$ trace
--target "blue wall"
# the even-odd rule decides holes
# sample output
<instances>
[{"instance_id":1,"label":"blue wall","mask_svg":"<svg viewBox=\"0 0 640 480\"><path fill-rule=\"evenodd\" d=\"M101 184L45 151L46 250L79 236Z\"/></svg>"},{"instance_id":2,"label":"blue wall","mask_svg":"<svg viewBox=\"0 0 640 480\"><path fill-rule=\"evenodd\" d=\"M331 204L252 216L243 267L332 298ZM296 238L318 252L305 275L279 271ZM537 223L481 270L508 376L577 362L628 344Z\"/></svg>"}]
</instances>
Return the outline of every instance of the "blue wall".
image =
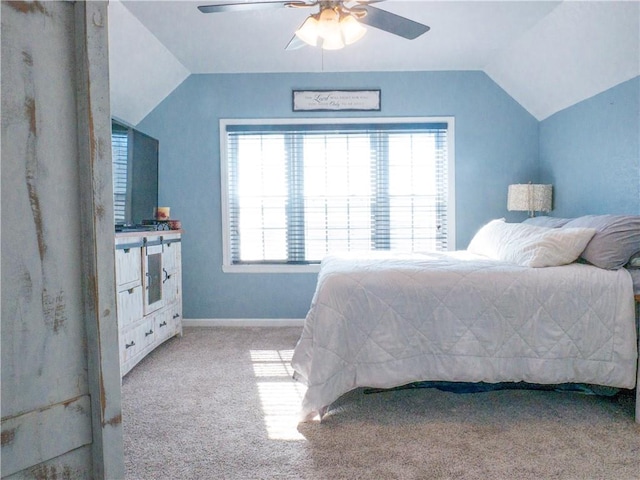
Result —
<instances>
[{"instance_id":1,"label":"blue wall","mask_svg":"<svg viewBox=\"0 0 640 480\"><path fill-rule=\"evenodd\" d=\"M465 248L476 230L489 219L505 216L514 220L521 220L521 214L506 212L506 193L508 184L538 180L538 122L488 77L482 72L414 72L399 73L192 75L136 127L160 140L160 203L171 207L172 218L180 219L186 232L183 242L183 280L184 314L186 318L302 318L306 315L315 286L317 274L246 274L222 272L219 129L219 118L278 118L359 115L355 114L295 113L291 111L291 89L350 88L381 88L383 110L363 116L455 116L456 247Z\"/></svg>"},{"instance_id":2,"label":"blue wall","mask_svg":"<svg viewBox=\"0 0 640 480\"><path fill-rule=\"evenodd\" d=\"M540 123L540 165L541 181L554 184L554 216L573 217L586 214L640 214L640 77L636 77L576 105L559 112Z\"/></svg>"}]
</instances>

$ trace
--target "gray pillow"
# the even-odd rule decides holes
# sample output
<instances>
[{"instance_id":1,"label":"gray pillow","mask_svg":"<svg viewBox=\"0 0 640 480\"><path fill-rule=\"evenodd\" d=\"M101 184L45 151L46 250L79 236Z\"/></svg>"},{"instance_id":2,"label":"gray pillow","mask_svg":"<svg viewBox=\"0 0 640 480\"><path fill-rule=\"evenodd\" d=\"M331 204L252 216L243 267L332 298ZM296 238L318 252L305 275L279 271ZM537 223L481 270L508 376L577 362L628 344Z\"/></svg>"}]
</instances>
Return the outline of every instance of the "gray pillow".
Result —
<instances>
[{"instance_id":1,"label":"gray pillow","mask_svg":"<svg viewBox=\"0 0 640 480\"><path fill-rule=\"evenodd\" d=\"M624 266L634 254L640 252L640 215L589 215L576 218L565 224L563 228L579 227L596 228L596 233L581 254L581 258L594 265L604 269L617 269Z\"/></svg>"},{"instance_id":2,"label":"gray pillow","mask_svg":"<svg viewBox=\"0 0 640 480\"><path fill-rule=\"evenodd\" d=\"M523 223L536 226L554 228L562 227L567 223L573 219L569 218L563 218L548 216L539 216L537 217L532 217L528 218L521 223Z\"/></svg>"}]
</instances>

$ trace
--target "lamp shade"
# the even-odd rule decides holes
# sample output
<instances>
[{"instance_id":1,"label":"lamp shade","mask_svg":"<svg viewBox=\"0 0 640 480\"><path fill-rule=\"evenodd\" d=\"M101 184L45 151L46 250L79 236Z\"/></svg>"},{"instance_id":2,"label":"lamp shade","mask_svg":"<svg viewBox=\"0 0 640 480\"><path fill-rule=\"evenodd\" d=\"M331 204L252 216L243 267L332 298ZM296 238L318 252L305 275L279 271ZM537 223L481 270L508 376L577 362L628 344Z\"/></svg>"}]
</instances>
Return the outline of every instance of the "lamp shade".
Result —
<instances>
[{"instance_id":1,"label":"lamp shade","mask_svg":"<svg viewBox=\"0 0 640 480\"><path fill-rule=\"evenodd\" d=\"M295 33L296 36L306 43L312 46L317 46L318 40L318 27L319 21L313 16L309 16L303 24Z\"/></svg>"},{"instance_id":2,"label":"lamp shade","mask_svg":"<svg viewBox=\"0 0 640 480\"><path fill-rule=\"evenodd\" d=\"M340 21L342 36L346 45L349 45L361 39L365 34L367 30L350 14L342 17Z\"/></svg>"},{"instance_id":3,"label":"lamp shade","mask_svg":"<svg viewBox=\"0 0 640 480\"><path fill-rule=\"evenodd\" d=\"M509 185L508 190L508 201L507 209L510 211L528 211L533 217L533 212L539 211L550 212L552 205L552 185L538 184L519 184Z\"/></svg>"}]
</instances>

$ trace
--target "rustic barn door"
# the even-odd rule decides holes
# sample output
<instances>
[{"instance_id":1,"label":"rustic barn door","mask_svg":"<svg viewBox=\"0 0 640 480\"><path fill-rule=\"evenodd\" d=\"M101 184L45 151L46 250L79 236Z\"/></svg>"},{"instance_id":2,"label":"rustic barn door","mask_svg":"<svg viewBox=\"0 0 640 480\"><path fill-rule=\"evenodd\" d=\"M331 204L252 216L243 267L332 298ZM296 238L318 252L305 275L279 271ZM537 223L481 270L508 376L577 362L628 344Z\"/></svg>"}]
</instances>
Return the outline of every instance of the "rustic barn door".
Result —
<instances>
[{"instance_id":1,"label":"rustic barn door","mask_svg":"<svg viewBox=\"0 0 640 480\"><path fill-rule=\"evenodd\" d=\"M3 478L120 478L124 477L114 277L114 258L106 2L13 2L1 1L1 95L2 99L1 176L2 237L1 397L1 474Z\"/></svg>"}]
</instances>

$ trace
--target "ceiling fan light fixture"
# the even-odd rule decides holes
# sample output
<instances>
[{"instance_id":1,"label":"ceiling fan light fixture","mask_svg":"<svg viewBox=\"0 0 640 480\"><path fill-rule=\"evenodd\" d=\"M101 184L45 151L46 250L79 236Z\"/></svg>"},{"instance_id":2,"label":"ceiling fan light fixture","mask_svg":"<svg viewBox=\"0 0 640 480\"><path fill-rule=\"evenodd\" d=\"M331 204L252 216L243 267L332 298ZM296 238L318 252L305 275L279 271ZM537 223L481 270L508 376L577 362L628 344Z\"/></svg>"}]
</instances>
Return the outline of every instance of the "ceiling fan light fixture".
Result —
<instances>
[{"instance_id":1,"label":"ceiling fan light fixture","mask_svg":"<svg viewBox=\"0 0 640 480\"><path fill-rule=\"evenodd\" d=\"M337 35L333 34L335 35L331 35L321 38L321 48L325 50L338 50L344 48L345 44L344 40L342 39L341 35Z\"/></svg>"},{"instance_id":2,"label":"ceiling fan light fixture","mask_svg":"<svg viewBox=\"0 0 640 480\"><path fill-rule=\"evenodd\" d=\"M345 45L349 45L354 43L362 38L366 34L367 30L359 21L350 14L346 14L340 21L340 26Z\"/></svg>"},{"instance_id":3,"label":"ceiling fan light fixture","mask_svg":"<svg viewBox=\"0 0 640 480\"><path fill-rule=\"evenodd\" d=\"M340 14L337 8L332 7L322 8L319 15L318 34L321 48L328 50L335 50L343 48L345 44L341 31Z\"/></svg>"},{"instance_id":4,"label":"ceiling fan light fixture","mask_svg":"<svg viewBox=\"0 0 640 480\"><path fill-rule=\"evenodd\" d=\"M318 20L315 15L310 15L305 21L302 25L295 33L298 38L309 45L314 46L318 46L319 32L319 24Z\"/></svg>"},{"instance_id":5,"label":"ceiling fan light fixture","mask_svg":"<svg viewBox=\"0 0 640 480\"><path fill-rule=\"evenodd\" d=\"M320 47L325 50L337 50L343 48L347 45L354 43L363 37L367 30L353 15L336 7L323 7L318 14L310 15L295 33L297 37L308 45Z\"/></svg>"}]
</instances>

